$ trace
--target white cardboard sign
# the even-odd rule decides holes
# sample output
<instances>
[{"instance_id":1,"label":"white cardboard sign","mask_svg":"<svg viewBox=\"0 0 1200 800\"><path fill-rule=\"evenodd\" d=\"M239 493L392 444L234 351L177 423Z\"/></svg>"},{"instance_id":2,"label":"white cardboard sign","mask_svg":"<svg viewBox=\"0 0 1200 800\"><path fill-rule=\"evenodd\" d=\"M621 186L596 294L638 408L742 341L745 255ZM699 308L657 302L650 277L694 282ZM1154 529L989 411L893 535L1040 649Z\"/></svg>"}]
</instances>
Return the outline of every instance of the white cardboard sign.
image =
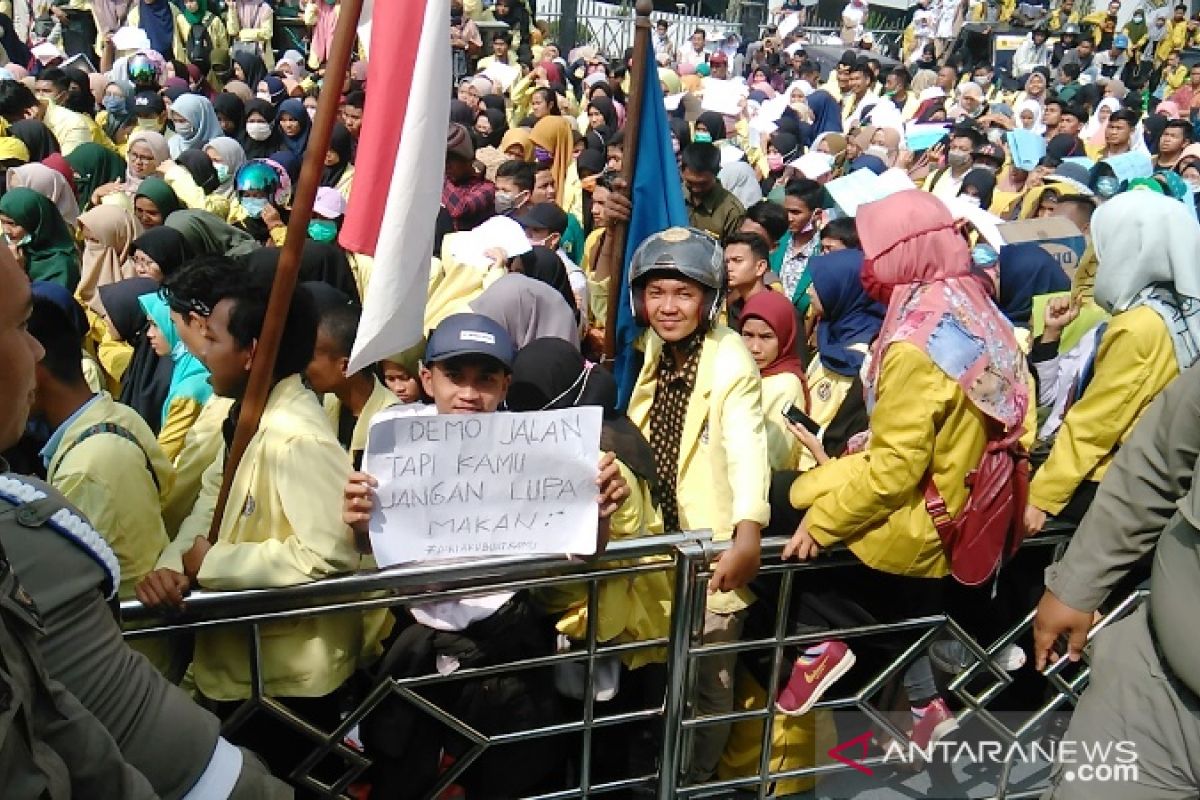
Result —
<instances>
[{"instance_id":1,"label":"white cardboard sign","mask_svg":"<svg viewBox=\"0 0 1200 800\"><path fill-rule=\"evenodd\" d=\"M371 425L364 463L365 470L378 479L377 504L369 527L375 559L382 565L497 555L594 554L597 534L597 478L602 410L593 406L540 412L421 416L384 416Z\"/></svg>"}]
</instances>

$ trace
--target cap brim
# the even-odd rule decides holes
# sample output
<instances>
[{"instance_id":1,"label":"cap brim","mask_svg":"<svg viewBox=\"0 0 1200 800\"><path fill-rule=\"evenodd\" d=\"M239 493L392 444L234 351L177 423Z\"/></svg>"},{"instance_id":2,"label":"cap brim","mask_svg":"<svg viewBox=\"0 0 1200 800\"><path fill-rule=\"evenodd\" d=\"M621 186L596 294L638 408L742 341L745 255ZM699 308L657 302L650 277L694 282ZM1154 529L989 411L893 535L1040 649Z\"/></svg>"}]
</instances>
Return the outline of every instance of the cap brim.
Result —
<instances>
[{"instance_id":1,"label":"cap brim","mask_svg":"<svg viewBox=\"0 0 1200 800\"><path fill-rule=\"evenodd\" d=\"M472 346L467 343L432 356L427 351L422 361L425 365L431 365L444 362L451 359L466 356L472 356L491 359L499 364L508 372L512 372L512 364L494 353L478 346Z\"/></svg>"}]
</instances>

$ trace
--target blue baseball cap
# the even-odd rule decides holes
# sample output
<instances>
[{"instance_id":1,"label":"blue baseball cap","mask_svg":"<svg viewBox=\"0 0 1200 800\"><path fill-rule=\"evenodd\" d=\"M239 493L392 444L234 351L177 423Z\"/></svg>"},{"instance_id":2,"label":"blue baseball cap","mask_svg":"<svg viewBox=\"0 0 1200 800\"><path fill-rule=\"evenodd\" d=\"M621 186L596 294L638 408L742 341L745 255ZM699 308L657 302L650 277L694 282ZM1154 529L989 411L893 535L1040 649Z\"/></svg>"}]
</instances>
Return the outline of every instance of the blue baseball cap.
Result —
<instances>
[{"instance_id":1,"label":"blue baseball cap","mask_svg":"<svg viewBox=\"0 0 1200 800\"><path fill-rule=\"evenodd\" d=\"M516 347L505 329L489 317L474 313L462 313L446 317L430 334L422 361L429 365L460 356L471 355L490 357L500 362L507 371L511 372L516 353Z\"/></svg>"}]
</instances>

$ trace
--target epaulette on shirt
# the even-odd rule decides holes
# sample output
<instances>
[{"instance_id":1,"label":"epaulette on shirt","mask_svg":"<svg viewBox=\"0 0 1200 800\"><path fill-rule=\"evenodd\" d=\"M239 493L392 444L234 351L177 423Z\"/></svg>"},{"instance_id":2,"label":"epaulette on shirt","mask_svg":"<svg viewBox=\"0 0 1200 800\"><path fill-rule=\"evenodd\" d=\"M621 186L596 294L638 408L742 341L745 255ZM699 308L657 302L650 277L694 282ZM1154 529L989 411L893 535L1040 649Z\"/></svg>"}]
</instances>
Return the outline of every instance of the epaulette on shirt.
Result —
<instances>
[{"instance_id":1,"label":"epaulette on shirt","mask_svg":"<svg viewBox=\"0 0 1200 800\"><path fill-rule=\"evenodd\" d=\"M66 505L64 499L49 496L43 489L12 474L0 474L0 499L16 507L15 517L18 523L30 527L38 527L45 525L77 546L97 563L106 574L104 589L106 600L112 600L116 595L120 582L120 567L114 552L103 537L88 521Z\"/></svg>"}]
</instances>

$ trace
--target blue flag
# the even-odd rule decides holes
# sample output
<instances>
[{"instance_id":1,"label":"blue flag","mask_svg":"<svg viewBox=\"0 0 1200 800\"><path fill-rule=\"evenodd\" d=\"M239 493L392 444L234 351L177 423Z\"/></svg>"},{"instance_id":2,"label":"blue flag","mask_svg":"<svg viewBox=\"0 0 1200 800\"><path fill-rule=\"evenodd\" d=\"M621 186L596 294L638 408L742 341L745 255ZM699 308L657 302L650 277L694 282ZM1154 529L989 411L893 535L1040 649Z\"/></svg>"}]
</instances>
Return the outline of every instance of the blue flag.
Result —
<instances>
[{"instance_id":1,"label":"blue flag","mask_svg":"<svg viewBox=\"0 0 1200 800\"><path fill-rule=\"evenodd\" d=\"M634 349L634 343L643 330L636 322L632 310L628 279L633 253L646 238L674 226L688 226L688 215L684 200L681 179L676 159L653 51L648 48L645 86L642 95L643 108L641 114L631 193L633 212L628 226L624 261L617 292L618 304L615 343L615 376L618 386L619 408L627 407L640 367L640 356Z\"/></svg>"}]
</instances>

